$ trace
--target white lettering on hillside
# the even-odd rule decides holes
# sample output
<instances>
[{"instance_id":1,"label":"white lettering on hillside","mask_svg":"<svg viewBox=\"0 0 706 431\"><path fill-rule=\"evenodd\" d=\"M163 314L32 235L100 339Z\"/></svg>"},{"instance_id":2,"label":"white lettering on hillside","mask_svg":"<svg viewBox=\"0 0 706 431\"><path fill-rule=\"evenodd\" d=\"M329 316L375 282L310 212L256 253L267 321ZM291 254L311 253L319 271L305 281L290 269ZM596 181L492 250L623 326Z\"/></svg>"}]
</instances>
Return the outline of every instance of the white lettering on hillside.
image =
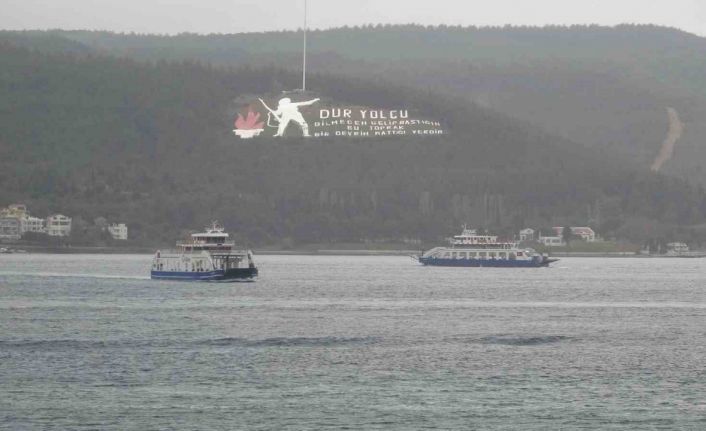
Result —
<instances>
[{"instance_id":1,"label":"white lettering on hillside","mask_svg":"<svg viewBox=\"0 0 706 431\"><path fill-rule=\"evenodd\" d=\"M313 120L313 136L350 136L355 137L401 135L441 135L445 134L440 122L429 120L410 118L409 109L383 109L349 108L330 107L318 109L318 118Z\"/></svg>"}]
</instances>

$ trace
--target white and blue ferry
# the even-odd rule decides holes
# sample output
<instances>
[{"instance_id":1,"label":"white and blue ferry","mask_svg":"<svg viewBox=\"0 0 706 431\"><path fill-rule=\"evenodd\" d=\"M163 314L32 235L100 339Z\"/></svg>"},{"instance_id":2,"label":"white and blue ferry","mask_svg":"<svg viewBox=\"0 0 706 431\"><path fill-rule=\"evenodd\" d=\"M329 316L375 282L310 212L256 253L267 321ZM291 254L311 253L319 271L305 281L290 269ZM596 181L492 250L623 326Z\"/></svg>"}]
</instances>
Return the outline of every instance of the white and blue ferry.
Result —
<instances>
[{"instance_id":1,"label":"white and blue ferry","mask_svg":"<svg viewBox=\"0 0 706 431\"><path fill-rule=\"evenodd\" d=\"M167 252L157 251L152 262L151 279L195 281L227 281L250 280L258 276L258 270L254 264L252 251L248 250L235 250L235 243L229 240L229 234L215 221L205 232L192 234L190 240L185 242L177 242L177 251Z\"/></svg>"},{"instance_id":2,"label":"white and blue ferry","mask_svg":"<svg viewBox=\"0 0 706 431\"><path fill-rule=\"evenodd\" d=\"M464 228L462 235L457 235L450 239L451 247L437 247L422 253L421 256L413 256L420 264L434 266L471 267L517 267L524 268L545 267L559 259L550 259L547 255L543 255L530 248L519 248L517 243L498 241L498 236L486 235L479 235L476 230Z\"/></svg>"}]
</instances>

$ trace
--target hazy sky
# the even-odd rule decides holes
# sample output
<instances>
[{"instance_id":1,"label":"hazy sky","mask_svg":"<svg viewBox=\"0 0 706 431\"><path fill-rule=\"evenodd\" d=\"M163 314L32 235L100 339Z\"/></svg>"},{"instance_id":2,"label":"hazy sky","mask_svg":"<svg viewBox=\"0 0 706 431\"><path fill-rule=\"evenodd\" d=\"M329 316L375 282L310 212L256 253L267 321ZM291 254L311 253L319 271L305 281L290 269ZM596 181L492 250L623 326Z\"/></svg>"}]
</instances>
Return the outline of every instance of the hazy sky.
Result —
<instances>
[{"instance_id":1,"label":"hazy sky","mask_svg":"<svg viewBox=\"0 0 706 431\"><path fill-rule=\"evenodd\" d=\"M706 1L700 0L309 0L309 19L312 27L321 28L372 23L402 23L484 25L522 24L529 25L560 24L585 24L652 23L680 28L706 37ZM123 32L156 33L194 32L199 33L228 33L301 28L304 0L0 0L0 29L99 29Z\"/></svg>"}]
</instances>

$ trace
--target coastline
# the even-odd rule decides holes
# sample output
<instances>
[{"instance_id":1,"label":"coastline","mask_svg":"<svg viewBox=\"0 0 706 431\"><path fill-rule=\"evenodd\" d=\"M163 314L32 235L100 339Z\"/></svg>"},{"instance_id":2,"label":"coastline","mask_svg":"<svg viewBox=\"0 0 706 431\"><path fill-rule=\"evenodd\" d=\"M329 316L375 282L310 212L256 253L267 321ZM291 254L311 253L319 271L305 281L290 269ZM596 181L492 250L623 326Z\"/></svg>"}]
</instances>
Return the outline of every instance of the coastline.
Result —
<instances>
[{"instance_id":1,"label":"coastline","mask_svg":"<svg viewBox=\"0 0 706 431\"><path fill-rule=\"evenodd\" d=\"M147 254L152 255L160 248L137 247L94 247L86 246L64 247L34 246L22 246L14 245L8 248L16 250L23 250L24 252L10 254ZM280 249L253 249L253 253L261 255L323 255L342 256L346 255L357 256L408 256L414 254L418 254L421 250L397 250L393 249L379 250L357 249L290 249L286 250Z\"/></svg>"},{"instance_id":2,"label":"coastline","mask_svg":"<svg viewBox=\"0 0 706 431\"><path fill-rule=\"evenodd\" d=\"M333 243L331 248L321 247L322 243L318 247L314 246L297 248L279 248L275 246L267 246L260 248L252 248L253 252L260 255L289 255L338 256L407 256L420 254L421 248L414 249L389 247L376 249L355 247L355 244L342 244L338 246ZM170 247L122 246L118 247L112 246L70 246L27 244L0 244L0 246L15 250L20 250L33 254L146 254L151 255L160 249L166 250ZM585 258L705 258L706 254L693 256L683 256L651 255L638 253L631 251L557 251L548 253L551 257L562 258L576 257Z\"/></svg>"},{"instance_id":3,"label":"coastline","mask_svg":"<svg viewBox=\"0 0 706 431\"><path fill-rule=\"evenodd\" d=\"M305 248L297 249L276 249L265 248L261 249L253 249L254 255L290 255L335 256L409 256L421 253L419 249L309 249ZM85 246L63 247L38 246L14 246L9 248L17 250L23 250L28 254L131 254L152 255L158 248L138 247L97 247ZM630 252L557 252L548 254L552 257L561 258L702 258L706 256L683 256L649 255Z\"/></svg>"},{"instance_id":4,"label":"coastline","mask_svg":"<svg viewBox=\"0 0 706 431\"><path fill-rule=\"evenodd\" d=\"M112 247L90 246L58 246L36 245L12 244L5 244L4 247L14 250L22 250L27 253L32 254L153 254L155 250L151 248L143 247Z\"/></svg>"}]
</instances>

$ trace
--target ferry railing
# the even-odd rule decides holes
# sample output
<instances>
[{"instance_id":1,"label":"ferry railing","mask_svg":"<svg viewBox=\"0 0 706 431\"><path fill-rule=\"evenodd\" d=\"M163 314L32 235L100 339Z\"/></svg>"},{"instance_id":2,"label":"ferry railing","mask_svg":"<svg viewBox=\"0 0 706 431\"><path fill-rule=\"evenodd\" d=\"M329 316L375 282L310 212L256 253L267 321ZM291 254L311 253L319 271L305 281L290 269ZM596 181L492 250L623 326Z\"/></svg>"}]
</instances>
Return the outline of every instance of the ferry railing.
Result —
<instances>
[{"instance_id":1,"label":"ferry railing","mask_svg":"<svg viewBox=\"0 0 706 431\"><path fill-rule=\"evenodd\" d=\"M235 247L235 242L212 243L204 241L188 241L186 242L177 242L177 247L184 247L203 246L226 247Z\"/></svg>"},{"instance_id":2,"label":"ferry railing","mask_svg":"<svg viewBox=\"0 0 706 431\"><path fill-rule=\"evenodd\" d=\"M169 256L191 255L195 256L203 254L205 252L213 257L218 256L246 256L250 250L197 250L167 249L163 249L158 251L162 257Z\"/></svg>"}]
</instances>

